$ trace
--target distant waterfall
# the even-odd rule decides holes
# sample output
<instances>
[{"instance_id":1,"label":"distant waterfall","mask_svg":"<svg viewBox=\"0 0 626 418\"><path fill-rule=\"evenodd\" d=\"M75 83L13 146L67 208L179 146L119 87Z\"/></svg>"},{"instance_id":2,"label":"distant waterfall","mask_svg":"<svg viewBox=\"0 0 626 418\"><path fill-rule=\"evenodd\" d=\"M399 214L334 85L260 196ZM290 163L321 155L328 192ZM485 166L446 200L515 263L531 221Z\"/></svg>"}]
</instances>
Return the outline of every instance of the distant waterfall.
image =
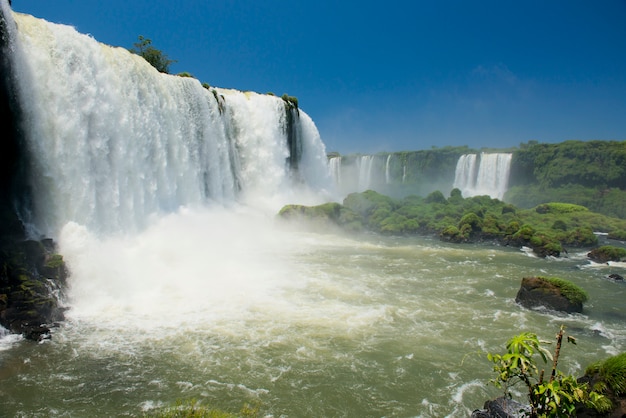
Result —
<instances>
[{"instance_id":1,"label":"distant waterfall","mask_svg":"<svg viewBox=\"0 0 626 418\"><path fill-rule=\"evenodd\" d=\"M32 162L30 179L34 198L31 221L44 233L53 233L68 221L74 221L100 231L123 231L142 227L151 214L168 213L180 207L214 202L223 203L271 196L286 190L307 187L318 190L328 187L330 180L324 146L313 122L303 111L290 107L279 97L215 88L203 88L198 80L159 73L140 57L124 49L106 46L68 26L49 23L31 16L12 13L18 28L11 50L24 116L27 122L26 135Z\"/></svg>"},{"instance_id":2,"label":"distant waterfall","mask_svg":"<svg viewBox=\"0 0 626 418\"><path fill-rule=\"evenodd\" d=\"M510 171L510 165L512 157L512 153L481 153L480 158L475 154L467 154L460 157L457 164L455 173L454 188L460 189L464 197L482 195L488 195L494 198L502 199L507 190Z\"/></svg>"},{"instance_id":3,"label":"distant waterfall","mask_svg":"<svg viewBox=\"0 0 626 418\"><path fill-rule=\"evenodd\" d=\"M337 185L341 184L342 180L341 171L341 157L339 156L337 157L331 157L329 160L329 170L331 178L333 179L336 185Z\"/></svg>"},{"instance_id":4,"label":"distant waterfall","mask_svg":"<svg viewBox=\"0 0 626 418\"><path fill-rule=\"evenodd\" d=\"M374 159L374 156L370 155L364 155L359 158L358 163L359 174L358 181L358 191L364 191L370 188L371 182L372 171L372 167Z\"/></svg>"},{"instance_id":5,"label":"distant waterfall","mask_svg":"<svg viewBox=\"0 0 626 418\"><path fill-rule=\"evenodd\" d=\"M390 162L392 155L393 154L389 154L387 157L385 165L385 182L386 184L390 184L391 183L390 168Z\"/></svg>"}]
</instances>

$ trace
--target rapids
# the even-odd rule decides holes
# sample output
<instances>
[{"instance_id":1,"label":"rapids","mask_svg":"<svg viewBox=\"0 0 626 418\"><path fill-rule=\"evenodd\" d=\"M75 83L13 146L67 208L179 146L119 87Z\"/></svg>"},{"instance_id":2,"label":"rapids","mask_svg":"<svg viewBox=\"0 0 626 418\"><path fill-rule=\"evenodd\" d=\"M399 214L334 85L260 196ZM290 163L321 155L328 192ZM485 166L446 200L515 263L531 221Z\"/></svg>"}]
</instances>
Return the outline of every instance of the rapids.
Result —
<instances>
[{"instance_id":1,"label":"rapids","mask_svg":"<svg viewBox=\"0 0 626 418\"><path fill-rule=\"evenodd\" d=\"M69 224L62 232L62 249L74 272L67 320L50 340L38 345L22 340L8 342L0 353L1 374L0 403L9 416L139 416L148 410L184 399L197 399L203 404L236 412L246 403L256 406L266 416L383 416L464 417L500 392L488 383L493 376L484 351L502 352L506 339L522 331L535 332L550 341L563 323L579 343L562 348L562 371L581 374L587 364L620 352L626 347L623 307L626 285L605 279L610 272L625 273L622 267L589 265L582 253L567 259L538 259L516 249L468 245L452 245L425 238L352 237L279 223L244 209L237 211L187 209L160 219L143 232L132 237L97 239L81 226ZM583 314L563 316L523 309L513 302L523 276L533 274L565 277L586 289L590 297Z\"/></svg>"}]
</instances>

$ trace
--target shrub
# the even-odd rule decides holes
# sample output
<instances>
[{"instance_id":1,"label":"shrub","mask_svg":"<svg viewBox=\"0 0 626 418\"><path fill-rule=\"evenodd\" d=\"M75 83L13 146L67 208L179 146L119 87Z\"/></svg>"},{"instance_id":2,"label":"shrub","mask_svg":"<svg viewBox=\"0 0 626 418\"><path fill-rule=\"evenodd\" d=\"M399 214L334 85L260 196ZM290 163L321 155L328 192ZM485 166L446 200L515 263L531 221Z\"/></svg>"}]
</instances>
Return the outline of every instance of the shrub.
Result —
<instances>
[{"instance_id":1,"label":"shrub","mask_svg":"<svg viewBox=\"0 0 626 418\"><path fill-rule=\"evenodd\" d=\"M506 204L502 207L501 214L511 213L514 214L516 213L516 208L514 205L510 204Z\"/></svg>"},{"instance_id":2,"label":"shrub","mask_svg":"<svg viewBox=\"0 0 626 418\"><path fill-rule=\"evenodd\" d=\"M481 231L483 221L477 214L473 213L468 213L463 216L459 222L459 228L463 228L464 225L469 225L472 231L477 232Z\"/></svg>"},{"instance_id":3,"label":"shrub","mask_svg":"<svg viewBox=\"0 0 626 418\"><path fill-rule=\"evenodd\" d=\"M582 403L595 408L605 397L601 394L590 390L585 383L579 383L572 375L565 375L557 369L565 327L561 326L560 330L556 337L556 344L554 354L542 346L545 342L539 340L536 334L530 333L523 333L510 339L506 344L507 352L503 355L488 353L486 358L493 363L493 369L498 375L492 382L497 388L503 388L505 397L511 398L510 388L517 383L522 383L527 387L531 417L570 417L574 415L577 404ZM544 370L540 370L535 359L537 355L547 364L548 359L552 361L552 368L548 381L544 380ZM566 341L575 343L575 339L569 336Z\"/></svg>"},{"instance_id":4,"label":"shrub","mask_svg":"<svg viewBox=\"0 0 626 418\"><path fill-rule=\"evenodd\" d=\"M450 193L450 197L448 198L448 202L452 204L458 205L463 203L464 199L462 195L462 193L459 188L454 188Z\"/></svg>"},{"instance_id":5,"label":"shrub","mask_svg":"<svg viewBox=\"0 0 626 418\"><path fill-rule=\"evenodd\" d=\"M565 213L580 212L589 211L586 207L579 205L567 203L553 202L555 203L547 203L539 205L535 208L535 211L542 214L549 213L561 214Z\"/></svg>"},{"instance_id":6,"label":"shrub","mask_svg":"<svg viewBox=\"0 0 626 418\"><path fill-rule=\"evenodd\" d=\"M459 242L463 240L463 238L461 234L461 232L456 226L452 225L449 225L443 229L440 235L441 238L452 242Z\"/></svg>"},{"instance_id":7,"label":"shrub","mask_svg":"<svg viewBox=\"0 0 626 418\"><path fill-rule=\"evenodd\" d=\"M292 106L296 109L298 109L298 101L297 97L292 96L288 96L286 93L281 96L282 99L287 105Z\"/></svg>"},{"instance_id":8,"label":"shrub","mask_svg":"<svg viewBox=\"0 0 626 418\"><path fill-rule=\"evenodd\" d=\"M187 72L181 72L177 74L177 76L185 78L194 78L194 77L191 73Z\"/></svg>"},{"instance_id":9,"label":"shrub","mask_svg":"<svg viewBox=\"0 0 626 418\"><path fill-rule=\"evenodd\" d=\"M527 224L525 224L514 234L514 238L520 238L526 240L530 240L530 238L534 235L535 231L533 227Z\"/></svg>"},{"instance_id":10,"label":"shrub","mask_svg":"<svg viewBox=\"0 0 626 418\"><path fill-rule=\"evenodd\" d=\"M134 43L134 48L130 49L129 51L142 57L155 68L160 72L165 73L169 73L169 66L176 61L168 59L168 57L161 51L153 47L151 40L140 35L137 43Z\"/></svg>"},{"instance_id":11,"label":"shrub","mask_svg":"<svg viewBox=\"0 0 626 418\"><path fill-rule=\"evenodd\" d=\"M556 220L552 225L552 229L558 230L565 231L567 230L567 226L565 222L564 221L559 219L560 220Z\"/></svg>"},{"instance_id":12,"label":"shrub","mask_svg":"<svg viewBox=\"0 0 626 418\"><path fill-rule=\"evenodd\" d=\"M445 204L447 201L442 192L441 192L437 190L430 193L425 199L425 203L438 203Z\"/></svg>"},{"instance_id":13,"label":"shrub","mask_svg":"<svg viewBox=\"0 0 626 418\"><path fill-rule=\"evenodd\" d=\"M626 230L618 230L610 232L609 231L608 237L609 239L613 239L622 241L626 241Z\"/></svg>"},{"instance_id":14,"label":"shrub","mask_svg":"<svg viewBox=\"0 0 626 418\"><path fill-rule=\"evenodd\" d=\"M519 231L520 227L519 222L515 221L511 221L507 226L505 231L507 235L512 235Z\"/></svg>"},{"instance_id":15,"label":"shrub","mask_svg":"<svg viewBox=\"0 0 626 418\"><path fill-rule=\"evenodd\" d=\"M590 227L581 227L575 229L566 235L563 240L565 244L572 245L580 247L590 247L597 244L598 240L597 236L593 232Z\"/></svg>"}]
</instances>

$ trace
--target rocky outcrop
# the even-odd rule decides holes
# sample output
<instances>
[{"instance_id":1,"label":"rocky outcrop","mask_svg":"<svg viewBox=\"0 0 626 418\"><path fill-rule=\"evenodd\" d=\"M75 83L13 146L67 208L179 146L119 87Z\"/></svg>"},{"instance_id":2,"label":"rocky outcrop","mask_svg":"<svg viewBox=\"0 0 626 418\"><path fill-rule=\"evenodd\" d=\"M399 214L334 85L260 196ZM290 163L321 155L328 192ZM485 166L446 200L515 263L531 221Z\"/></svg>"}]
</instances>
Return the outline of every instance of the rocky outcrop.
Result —
<instances>
[{"instance_id":1,"label":"rocky outcrop","mask_svg":"<svg viewBox=\"0 0 626 418\"><path fill-rule=\"evenodd\" d=\"M524 411L529 411L529 406L508 398L502 397L485 402L483 409L473 411L470 418L519 418L527 416Z\"/></svg>"},{"instance_id":2,"label":"rocky outcrop","mask_svg":"<svg viewBox=\"0 0 626 418\"><path fill-rule=\"evenodd\" d=\"M6 240L0 248L0 324L14 333L22 334L26 339L41 340L50 336L50 327L64 319L63 310L60 304L61 297L67 274L66 268L62 256L55 253L55 245L49 238L41 241L27 240L8 243Z\"/></svg>"},{"instance_id":3,"label":"rocky outcrop","mask_svg":"<svg viewBox=\"0 0 626 418\"><path fill-rule=\"evenodd\" d=\"M582 312L583 308L583 302L587 299L583 291L572 284L560 279L549 279L541 277L527 277L522 279L521 286L516 297L516 302L524 307L531 309L542 307L552 310L565 312L569 313ZM577 297L574 293L578 291L582 292L582 296Z\"/></svg>"},{"instance_id":4,"label":"rocky outcrop","mask_svg":"<svg viewBox=\"0 0 626 418\"><path fill-rule=\"evenodd\" d=\"M607 245L596 248L590 251L587 255L589 259L597 263L606 263L610 261L619 261L626 260L626 249L621 248Z\"/></svg>"}]
</instances>

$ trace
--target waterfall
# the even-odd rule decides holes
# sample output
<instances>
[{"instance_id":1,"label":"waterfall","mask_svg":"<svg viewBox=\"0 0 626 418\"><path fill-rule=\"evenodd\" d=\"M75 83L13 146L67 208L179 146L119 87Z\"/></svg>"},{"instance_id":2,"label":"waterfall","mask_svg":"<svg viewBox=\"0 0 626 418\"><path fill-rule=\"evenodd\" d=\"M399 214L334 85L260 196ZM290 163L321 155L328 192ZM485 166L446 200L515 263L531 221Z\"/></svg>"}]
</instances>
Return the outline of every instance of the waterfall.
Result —
<instances>
[{"instance_id":1,"label":"waterfall","mask_svg":"<svg viewBox=\"0 0 626 418\"><path fill-rule=\"evenodd\" d=\"M336 185L340 185L342 180L341 171L341 157L339 156L335 156L337 157L333 157L329 158L329 167L330 175Z\"/></svg>"},{"instance_id":2,"label":"waterfall","mask_svg":"<svg viewBox=\"0 0 626 418\"><path fill-rule=\"evenodd\" d=\"M370 188L371 182L372 165L373 165L374 156L370 155L362 155L358 160L358 191L364 191Z\"/></svg>"},{"instance_id":3,"label":"waterfall","mask_svg":"<svg viewBox=\"0 0 626 418\"><path fill-rule=\"evenodd\" d=\"M477 157L476 154L468 154L460 156L456 167L455 174L454 187L458 188L462 191L468 191L474 189L476 177L476 161Z\"/></svg>"},{"instance_id":4,"label":"waterfall","mask_svg":"<svg viewBox=\"0 0 626 418\"><path fill-rule=\"evenodd\" d=\"M11 13L18 26L12 59L26 126L26 137L31 158L30 179L33 197L32 207L23 213L41 232L54 235L66 222L73 221L95 230L109 232L142 229L151 215L172 212L183 206L195 206L215 202L222 205L237 201L245 202L303 188L321 190L329 186L330 180L324 146L315 125L305 112L289 106L279 97L217 88L204 88L198 80L159 73L142 58L123 49L104 45L68 26L55 24L23 14Z\"/></svg>"},{"instance_id":5,"label":"waterfall","mask_svg":"<svg viewBox=\"0 0 626 418\"><path fill-rule=\"evenodd\" d=\"M455 174L454 187L460 189L463 195L467 197L481 195L488 195L494 198L502 199L507 190L510 171L510 165L512 157L512 153L481 153L479 160L476 154L467 154L460 157L457 163Z\"/></svg>"},{"instance_id":6,"label":"waterfall","mask_svg":"<svg viewBox=\"0 0 626 418\"><path fill-rule=\"evenodd\" d=\"M389 154L387 157L385 165L385 182L386 184L390 184L391 183L390 168L390 162L392 154Z\"/></svg>"}]
</instances>

